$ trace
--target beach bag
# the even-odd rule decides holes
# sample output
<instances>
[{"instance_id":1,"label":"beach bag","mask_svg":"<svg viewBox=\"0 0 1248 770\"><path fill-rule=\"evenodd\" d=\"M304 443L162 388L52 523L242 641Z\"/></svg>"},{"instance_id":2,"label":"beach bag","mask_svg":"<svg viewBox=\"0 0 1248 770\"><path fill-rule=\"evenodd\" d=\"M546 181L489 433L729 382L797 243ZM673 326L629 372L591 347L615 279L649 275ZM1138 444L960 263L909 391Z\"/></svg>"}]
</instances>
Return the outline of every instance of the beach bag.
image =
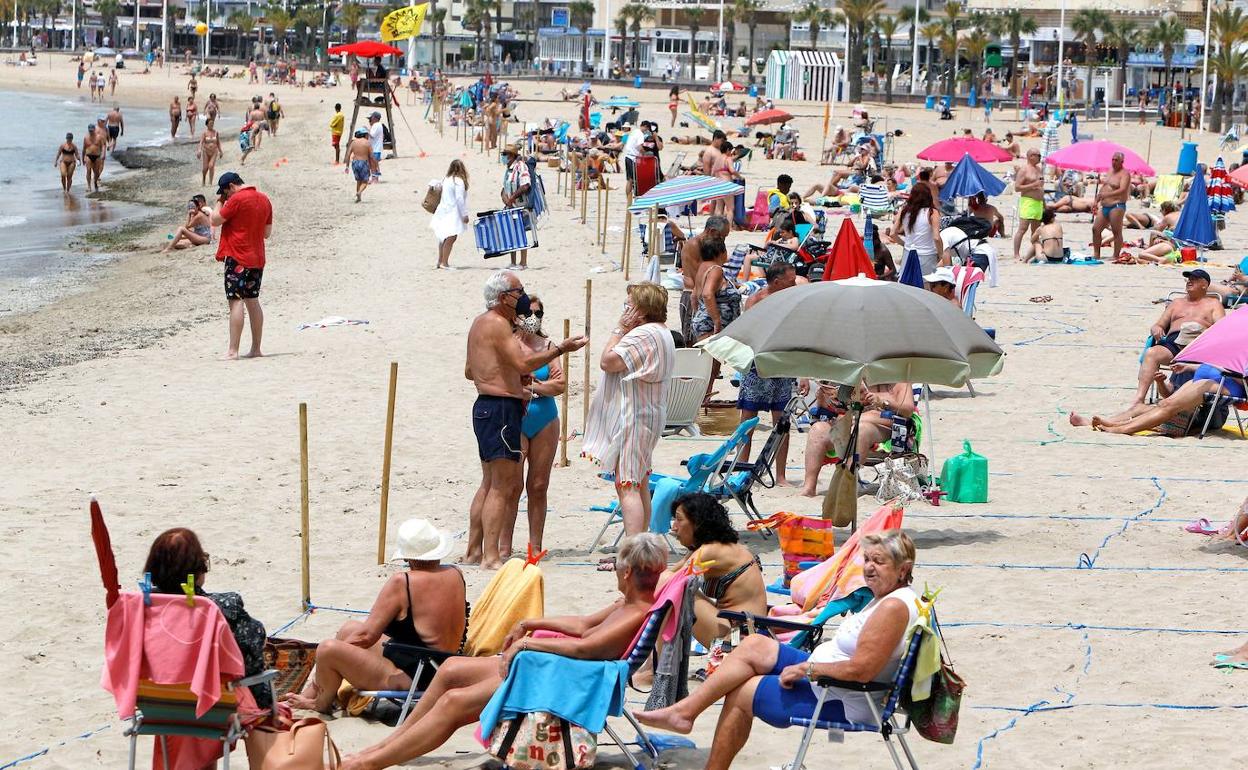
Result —
<instances>
[{"instance_id":1,"label":"beach bag","mask_svg":"<svg viewBox=\"0 0 1248 770\"><path fill-rule=\"evenodd\" d=\"M596 761L597 738L581 727L548 712L539 711L501 722L494 728L489 740L489 752L512 770L552 770L557 767L572 770L592 768Z\"/></svg>"},{"instance_id":2,"label":"beach bag","mask_svg":"<svg viewBox=\"0 0 1248 770\"><path fill-rule=\"evenodd\" d=\"M899 498L903 503L915 501L923 498L923 486L928 476L928 460L923 454L909 454L885 458L876 468L879 486L876 495L877 500L882 503Z\"/></svg>"},{"instance_id":3,"label":"beach bag","mask_svg":"<svg viewBox=\"0 0 1248 770\"><path fill-rule=\"evenodd\" d=\"M907 711L916 730L922 737L937 743L950 744L954 742L959 720L959 713L962 695L965 688L965 682L953 669L947 647L939 627L933 606L931 613L932 631L940 641L942 649L940 656L940 668L932 675L929 698L909 703Z\"/></svg>"},{"instance_id":4,"label":"beach bag","mask_svg":"<svg viewBox=\"0 0 1248 770\"><path fill-rule=\"evenodd\" d=\"M949 458L942 467L941 478L941 488L947 492L947 499L952 502L969 503L984 503L988 501L988 459L973 452L969 440L964 440L962 454Z\"/></svg>"},{"instance_id":5,"label":"beach bag","mask_svg":"<svg viewBox=\"0 0 1248 770\"><path fill-rule=\"evenodd\" d=\"M341 755L329 734L326 724L321 719L313 717L296 721L287 732L262 725L253 729L245 740L250 770L336 770L341 761Z\"/></svg>"},{"instance_id":6,"label":"beach bag","mask_svg":"<svg viewBox=\"0 0 1248 770\"><path fill-rule=\"evenodd\" d=\"M823 500L822 511L823 518L831 522L833 527L846 527L857 519L857 482L856 473L850 470L847 463L843 462L836 466L831 482Z\"/></svg>"},{"instance_id":7,"label":"beach bag","mask_svg":"<svg viewBox=\"0 0 1248 770\"><path fill-rule=\"evenodd\" d=\"M435 213L440 204L442 193L442 186L440 182L431 182L428 187L422 203L422 208L426 211L431 214Z\"/></svg>"},{"instance_id":8,"label":"beach bag","mask_svg":"<svg viewBox=\"0 0 1248 770\"><path fill-rule=\"evenodd\" d=\"M294 639L270 637L265 640L263 651L264 669L269 670L276 670L278 675L273 682L275 693L278 698L289 692L301 692L314 667L317 649L317 644Z\"/></svg>"},{"instance_id":9,"label":"beach bag","mask_svg":"<svg viewBox=\"0 0 1248 770\"><path fill-rule=\"evenodd\" d=\"M747 529L754 531L761 529L771 529L777 533L782 553L784 573L783 584L787 587L793 577L802 571L802 562L825 561L835 553L834 523L826 519L809 517L787 512L779 512L768 518L747 523Z\"/></svg>"}]
</instances>

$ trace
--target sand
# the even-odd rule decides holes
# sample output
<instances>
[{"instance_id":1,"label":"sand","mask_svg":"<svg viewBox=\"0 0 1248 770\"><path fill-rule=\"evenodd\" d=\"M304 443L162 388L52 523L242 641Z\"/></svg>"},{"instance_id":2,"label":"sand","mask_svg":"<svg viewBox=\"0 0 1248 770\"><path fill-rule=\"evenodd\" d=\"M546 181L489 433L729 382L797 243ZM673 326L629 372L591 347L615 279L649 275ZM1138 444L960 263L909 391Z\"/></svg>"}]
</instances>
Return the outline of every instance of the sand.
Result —
<instances>
[{"instance_id":1,"label":"sand","mask_svg":"<svg viewBox=\"0 0 1248 770\"><path fill-rule=\"evenodd\" d=\"M160 152L182 163L142 177L134 196L170 212L156 227L117 236L119 258L87 271L75 293L38 311L0 320L0 416L9 458L0 486L5 515L0 547L0 700L9 704L0 764L49 748L25 768L124 767L126 746L110 697L98 687L105 610L86 517L88 497L98 495L108 519L124 586L132 586L152 537L171 525L195 528L213 557L208 589L241 591L252 613L274 630L300 613L297 404L307 402L310 422L312 596L317 605L366 609L391 567L375 565L388 363L400 362L389 521L420 515L461 534L479 474L468 419L473 390L462 378L464 332L482 305L479 287L493 267L462 240L451 258L463 271L435 272L436 251L419 201L426 183L459 156L470 166L472 211L497 207L498 162L435 132L412 106L403 108L423 152L399 121L400 159L383 162L384 180L355 205L349 180L331 164L326 123L348 91L264 87L279 93L289 119L240 172L275 201L275 221L264 285L265 359L225 363L226 328L218 265L205 248L167 256L156 253L181 217L179 203L200 188L191 145L181 142ZM1149 302L1183 286L1176 269L1156 267L1029 267L1012 263L1003 241L1001 287L980 292L979 317L1009 354L1002 375L977 384L978 397L938 388L933 429L941 459L968 440L991 461L990 503L911 507L906 524L919 545L918 584L943 587L940 606L954 663L968 683L956 744L911 743L923 767L1238 767L1241 680L1207 666L1211 652L1243 642L1239 612L1245 552L1180 531L1194 517L1225 520L1246 494L1242 444L1225 436L1179 440L1109 436L1067 426L1068 410L1107 412L1128 401L1141 342L1160 308ZM585 279L593 278L593 337L604 339L624 298L621 272L594 272L620 257L622 210L614 195L606 257L593 246L593 234L552 191L553 212L522 280L546 300L548 329L583 325ZM588 462L577 459L553 472L545 568L549 613L589 612L611 600L613 581L595 572L583 551L601 519L586 509L613 496ZM982 131L982 114L965 110L950 124L919 108L872 108L906 133L895 146L898 160L966 125ZM1176 130L1138 127L1083 123L1083 130L1146 151L1159 169L1173 168L1180 143ZM0 69L0 86L73 94L73 64L56 57L36 70ZM877 737L851 736L840 746L817 741L807 765L885 766ZM799 733L759 726L739 758L740 767L775 766L790 757ZM186 88L183 77L124 76L117 98L124 104L159 106ZM802 189L828 175L813 162L774 162L755 157L745 168L752 189L788 172ZM557 101L560 83L525 81L521 117L573 116L574 105ZM466 728L420 766L473 767L482 757ZM385 736L385 726L341 718L330 729L345 752ZM678 472L680 460L719 439L665 439L656 453L657 470ZM322 609L285 633L314 641L330 634L348 615ZM668 756L671 767L699 767L713 736L715 709L694 730L700 750ZM794 103L805 147L817 157L822 106ZM814 512L816 505L785 489L761 493L762 509ZM231 115L256 88L237 80L208 82ZM641 97L643 113L667 124L666 92L596 88ZM369 325L296 331L297 325L331 315L369 320ZM579 363L571 372L572 430L580 428L583 378ZM774 543L748 535L774 579L780 559ZM1067 222L1068 245L1087 242L1087 218ZM1233 213L1224 264L1244 246ZM219 171L236 168L237 145L229 138ZM469 594L475 598L489 575L468 569ZM602 766L623 766L619 751L603 747ZM1203 135L1201 158L1212 159L1218 137ZM997 132L1014 125L1009 111L995 115ZM1020 712L1037 703L1071 708ZM1096 569L1077 569L1082 553Z\"/></svg>"}]
</instances>

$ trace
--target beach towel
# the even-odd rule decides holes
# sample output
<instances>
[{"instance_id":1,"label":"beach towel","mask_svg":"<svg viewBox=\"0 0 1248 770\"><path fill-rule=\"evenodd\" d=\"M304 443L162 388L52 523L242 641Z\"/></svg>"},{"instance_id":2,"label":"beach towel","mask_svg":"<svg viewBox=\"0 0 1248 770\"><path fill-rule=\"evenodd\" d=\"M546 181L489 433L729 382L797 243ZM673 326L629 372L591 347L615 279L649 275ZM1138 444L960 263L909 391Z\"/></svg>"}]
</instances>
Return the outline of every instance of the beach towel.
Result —
<instances>
[{"instance_id":1,"label":"beach towel","mask_svg":"<svg viewBox=\"0 0 1248 770\"><path fill-rule=\"evenodd\" d=\"M962 265L953 267L956 294L960 304L965 310L968 293L971 287L985 279L984 271L973 265Z\"/></svg>"},{"instance_id":2,"label":"beach towel","mask_svg":"<svg viewBox=\"0 0 1248 770\"><path fill-rule=\"evenodd\" d=\"M522 651L512 659L506 678L482 711L476 737L484 746L498 723L524 714L542 711L552 713L595 734L603 730L608 716L621 716L623 712L628 676L628 665L624 660L602 661L581 660L543 652Z\"/></svg>"},{"instance_id":3,"label":"beach towel","mask_svg":"<svg viewBox=\"0 0 1248 770\"><path fill-rule=\"evenodd\" d=\"M544 584L541 568L524 559L513 558L493 577L476 603L470 621L465 644L465 654L473 656L490 656L502 651L502 644L507 634L520 620L538 618L544 616Z\"/></svg>"},{"instance_id":4,"label":"beach towel","mask_svg":"<svg viewBox=\"0 0 1248 770\"><path fill-rule=\"evenodd\" d=\"M810 612L823 604L844 597L865 586L863 578L863 560L860 545L861 535L900 528L904 517L904 509L893 502L884 504L863 523L831 558L793 577L790 585L792 606L772 609L771 616L783 616Z\"/></svg>"},{"instance_id":5,"label":"beach towel","mask_svg":"<svg viewBox=\"0 0 1248 770\"><path fill-rule=\"evenodd\" d=\"M296 330L302 330L310 328L326 328L332 326L341 326L368 325L368 320L352 319L336 316L326 316L320 320L299 325Z\"/></svg>"}]
</instances>

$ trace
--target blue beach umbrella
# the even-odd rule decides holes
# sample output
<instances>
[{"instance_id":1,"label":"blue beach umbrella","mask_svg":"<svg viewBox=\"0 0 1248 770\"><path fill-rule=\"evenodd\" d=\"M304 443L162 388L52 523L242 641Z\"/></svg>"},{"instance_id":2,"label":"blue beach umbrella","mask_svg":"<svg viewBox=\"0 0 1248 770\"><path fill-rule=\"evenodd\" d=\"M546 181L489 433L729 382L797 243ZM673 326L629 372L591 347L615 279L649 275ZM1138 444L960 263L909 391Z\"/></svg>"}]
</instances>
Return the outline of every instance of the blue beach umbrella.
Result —
<instances>
[{"instance_id":1,"label":"blue beach umbrella","mask_svg":"<svg viewBox=\"0 0 1248 770\"><path fill-rule=\"evenodd\" d=\"M1180 217L1174 229L1173 236L1176 241L1202 246L1208 246L1217 240L1207 195L1203 166L1197 166L1190 190L1181 211Z\"/></svg>"},{"instance_id":2,"label":"blue beach umbrella","mask_svg":"<svg viewBox=\"0 0 1248 770\"><path fill-rule=\"evenodd\" d=\"M915 287L920 289L924 289L923 271L916 253L912 255L908 253L905 257L901 274L898 279L900 283Z\"/></svg>"},{"instance_id":3,"label":"blue beach umbrella","mask_svg":"<svg viewBox=\"0 0 1248 770\"><path fill-rule=\"evenodd\" d=\"M1006 183L989 172L976 162L969 154L964 154L940 191L940 200L950 201L963 197L970 197L982 192L994 197L1004 191Z\"/></svg>"}]
</instances>

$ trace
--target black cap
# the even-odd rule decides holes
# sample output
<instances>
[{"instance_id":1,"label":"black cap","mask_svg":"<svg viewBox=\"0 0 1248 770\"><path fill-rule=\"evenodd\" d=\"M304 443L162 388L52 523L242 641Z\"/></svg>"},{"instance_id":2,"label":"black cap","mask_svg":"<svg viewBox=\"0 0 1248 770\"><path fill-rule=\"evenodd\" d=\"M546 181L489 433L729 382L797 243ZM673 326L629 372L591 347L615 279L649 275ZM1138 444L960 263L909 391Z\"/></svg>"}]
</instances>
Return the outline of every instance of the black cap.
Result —
<instances>
[{"instance_id":1,"label":"black cap","mask_svg":"<svg viewBox=\"0 0 1248 770\"><path fill-rule=\"evenodd\" d=\"M1211 277L1209 273L1203 269L1199 268L1182 272L1183 277L1191 279L1196 279L1203 280L1208 283L1211 283Z\"/></svg>"},{"instance_id":2,"label":"black cap","mask_svg":"<svg viewBox=\"0 0 1248 770\"><path fill-rule=\"evenodd\" d=\"M226 172L219 177L217 184L218 185L217 194L220 195L224 193L226 187L233 184L244 184L242 179L236 172Z\"/></svg>"}]
</instances>

